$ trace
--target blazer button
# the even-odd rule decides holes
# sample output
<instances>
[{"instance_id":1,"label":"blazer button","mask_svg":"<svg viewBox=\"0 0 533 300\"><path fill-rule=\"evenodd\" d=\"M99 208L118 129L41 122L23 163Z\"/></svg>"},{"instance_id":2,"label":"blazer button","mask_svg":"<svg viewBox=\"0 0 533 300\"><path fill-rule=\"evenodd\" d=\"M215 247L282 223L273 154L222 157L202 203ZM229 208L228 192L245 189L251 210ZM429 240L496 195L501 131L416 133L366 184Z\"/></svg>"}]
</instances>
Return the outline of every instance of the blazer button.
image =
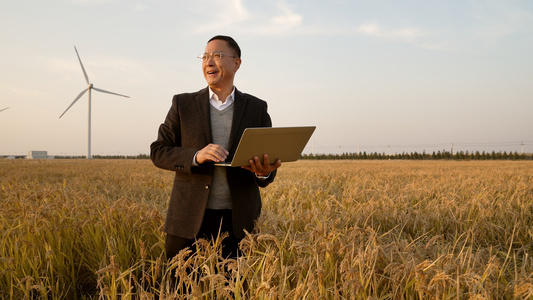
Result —
<instances>
[{"instance_id":1,"label":"blazer button","mask_svg":"<svg viewBox=\"0 0 533 300\"><path fill-rule=\"evenodd\" d=\"M207 183L205 186L206 191L208 188L209 190L209 185Z\"/></svg>"}]
</instances>

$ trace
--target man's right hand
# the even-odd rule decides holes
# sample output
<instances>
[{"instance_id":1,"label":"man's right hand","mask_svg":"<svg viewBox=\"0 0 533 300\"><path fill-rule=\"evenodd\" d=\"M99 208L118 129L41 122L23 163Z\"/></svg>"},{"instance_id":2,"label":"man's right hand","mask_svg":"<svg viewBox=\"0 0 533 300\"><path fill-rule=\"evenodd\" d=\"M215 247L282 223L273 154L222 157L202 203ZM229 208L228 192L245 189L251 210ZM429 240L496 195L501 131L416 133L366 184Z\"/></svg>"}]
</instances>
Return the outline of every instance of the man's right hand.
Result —
<instances>
[{"instance_id":1,"label":"man's right hand","mask_svg":"<svg viewBox=\"0 0 533 300\"><path fill-rule=\"evenodd\" d=\"M226 149L219 145L215 144L210 144L205 147L197 152L196 157L196 161L198 164L202 164L206 162L214 162L216 163L225 161L229 153Z\"/></svg>"}]
</instances>

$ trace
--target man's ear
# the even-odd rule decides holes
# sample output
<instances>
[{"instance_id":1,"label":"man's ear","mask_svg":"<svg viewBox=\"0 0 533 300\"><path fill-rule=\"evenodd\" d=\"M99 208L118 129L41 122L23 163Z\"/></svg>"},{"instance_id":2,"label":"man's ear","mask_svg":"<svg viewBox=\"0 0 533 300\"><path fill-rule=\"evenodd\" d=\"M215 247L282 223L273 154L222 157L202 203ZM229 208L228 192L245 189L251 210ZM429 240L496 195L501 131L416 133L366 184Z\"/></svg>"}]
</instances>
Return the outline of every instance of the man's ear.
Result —
<instances>
[{"instance_id":1,"label":"man's ear","mask_svg":"<svg viewBox=\"0 0 533 300\"><path fill-rule=\"evenodd\" d=\"M235 72L239 69L242 62L243 61L239 58L237 58L235 59L234 72Z\"/></svg>"}]
</instances>

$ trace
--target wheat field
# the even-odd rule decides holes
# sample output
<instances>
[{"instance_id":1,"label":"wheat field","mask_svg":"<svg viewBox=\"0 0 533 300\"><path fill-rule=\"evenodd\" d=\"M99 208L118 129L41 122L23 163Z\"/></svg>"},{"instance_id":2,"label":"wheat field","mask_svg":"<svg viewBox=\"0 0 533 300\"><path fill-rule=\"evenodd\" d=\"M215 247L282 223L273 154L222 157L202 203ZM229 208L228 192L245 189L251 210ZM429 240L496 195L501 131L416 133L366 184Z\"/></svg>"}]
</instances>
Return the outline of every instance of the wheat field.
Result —
<instances>
[{"instance_id":1,"label":"wheat field","mask_svg":"<svg viewBox=\"0 0 533 300\"><path fill-rule=\"evenodd\" d=\"M219 256L217 240L211 244L201 240L196 244L198 254L188 257L183 252L168 263L165 259L164 235L161 231L174 174L156 168L147 160L0 160L0 299L223 299L533 299L533 205L533 162L493 161L302 161L283 164L274 183L262 190L263 210L255 231L248 234L241 246L245 254L237 259L224 260ZM189 294L181 295L170 288L172 269Z\"/></svg>"}]
</instances>

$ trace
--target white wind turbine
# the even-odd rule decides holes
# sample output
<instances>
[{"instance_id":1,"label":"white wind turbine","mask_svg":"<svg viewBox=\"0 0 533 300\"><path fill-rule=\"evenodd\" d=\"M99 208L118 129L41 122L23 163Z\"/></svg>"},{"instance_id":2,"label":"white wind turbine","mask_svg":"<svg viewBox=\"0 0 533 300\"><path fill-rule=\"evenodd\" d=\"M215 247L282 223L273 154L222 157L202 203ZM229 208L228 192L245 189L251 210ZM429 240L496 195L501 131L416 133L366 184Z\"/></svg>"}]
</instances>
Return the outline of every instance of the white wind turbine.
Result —
<instances>
[{"instance_id":1,"label":"white wind turbine","mask_svg":"<svg viewBox=\"0 0 533 300\"><path fill-rule=\"evenodd\" d=\"M0 113L1 112L10 108L11 107L6 107L8 108L0 109Z\"/></svg>"},{"instance_id":2,"label":"white wind turbine","mask_svg":"<svg viewBox=\"0 0 533 300\"><path fill-rule=\"evenodd\" d=\"M88 132L87 155L87 159L92 159L91 150L91 90L94 90L100 92L129 98L129 96L124 95L96 88L89 81L88 76L85 70L77 50L75 46L74 47L83 72L88 87L81 92L68 107L61 115L60 118L73 106L75 102L79 100L84 93L88 91Z\"/></svg>"}]
</instances>

